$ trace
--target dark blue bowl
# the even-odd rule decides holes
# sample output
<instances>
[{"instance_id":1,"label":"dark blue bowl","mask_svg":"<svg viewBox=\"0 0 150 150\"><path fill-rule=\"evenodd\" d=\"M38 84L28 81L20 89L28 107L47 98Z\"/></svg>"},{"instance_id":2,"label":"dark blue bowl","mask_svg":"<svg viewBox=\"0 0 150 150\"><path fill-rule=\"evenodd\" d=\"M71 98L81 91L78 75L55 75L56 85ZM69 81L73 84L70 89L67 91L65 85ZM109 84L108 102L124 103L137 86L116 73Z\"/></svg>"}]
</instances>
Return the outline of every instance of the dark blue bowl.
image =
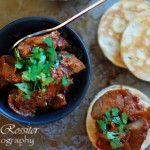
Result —
<instances>
[{"instance_id":1,"label":"dark blue bowl","mask_svg":"<svg viewBox=\"0 0 150 150\"><path fill-rule=\"evenodd\" d=\"M0 97L0 111L4 116L8 117L8 118L21 123L31 125L37 125L49 123L54 122L64 117L72 112L80 103L83 99L87 91L90 81L91 70L90 65L90 60L87 49L79 36L70 27L66 26L62 28L67 34L69 42L73 45L75 45L82 51L83 55L82 60L86 67L86 68L81 74L76 76L74 80L74 85L69 91L67 95L67 102L68 104L64 107L57 110L50 111L52 110L42 111L34 116L36 117L23 117L16 114L9 108L7 101L8 101L7 96L7 92L1 92ZM41 30L56 26L56 25L60 24L60 22L54 19L47 17L43 17L40 16L36 17L29 17L20 19L13 22L7 25L3 28L0 31L0 55L3 55L8 53L8 51L13 44L18 40L23 37L27 35L35 32Z\"/></svg>"}]
</instances>

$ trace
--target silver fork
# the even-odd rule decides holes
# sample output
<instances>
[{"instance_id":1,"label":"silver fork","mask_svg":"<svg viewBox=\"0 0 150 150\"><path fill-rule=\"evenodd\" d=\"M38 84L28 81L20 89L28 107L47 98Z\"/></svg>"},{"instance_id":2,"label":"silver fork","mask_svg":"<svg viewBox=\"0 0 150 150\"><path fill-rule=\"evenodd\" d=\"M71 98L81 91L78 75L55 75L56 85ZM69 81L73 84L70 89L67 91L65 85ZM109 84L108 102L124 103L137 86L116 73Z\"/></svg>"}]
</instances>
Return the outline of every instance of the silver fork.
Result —
<instances>
[{"instance_id":1,"label":"silver fork","mask_svg":"<svg viewBox=\"0 0 150 150\"><path fill-rule=\"evenodd\" d=\"M8 53L9 55L17 45L24 40L28 38L34 37L40 35L50 32L55 31L53 30L57 30L61 28L66 25L75 20L79 17L81 16L90 10L94 8L102 3L106 1L107 0L100 0L98 1L85 9L79 13L75 15L69 19L55 27L51 28L36 32L32 34L26 36L17 41L10 49Z\"/></svg>"}]
</instances>

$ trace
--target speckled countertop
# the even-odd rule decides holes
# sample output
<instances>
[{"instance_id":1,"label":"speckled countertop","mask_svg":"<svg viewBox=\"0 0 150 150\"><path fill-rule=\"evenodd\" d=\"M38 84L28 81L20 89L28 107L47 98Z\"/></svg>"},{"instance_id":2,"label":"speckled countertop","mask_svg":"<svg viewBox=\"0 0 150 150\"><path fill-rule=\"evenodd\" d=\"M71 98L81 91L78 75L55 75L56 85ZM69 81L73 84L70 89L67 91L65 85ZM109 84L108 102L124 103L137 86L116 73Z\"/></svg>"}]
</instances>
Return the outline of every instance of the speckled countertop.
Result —
<instances>
[{"instance_id":1,"label":"speckled countertop","mask_svg":"<svg viewBox=\"0 0 150 150\"><path fill-rule=\"evenodd\" d=\"M113 65L105 58L100 49L98 45L97 38L97 29L100 18L104 11L110 6L119 0L106 0L108 1L96 8L72 23L70 25L81 37L85 43L86 46L88 47L91 60L92 69L93 71L90 86L86 95L84 99L80 105L71 114L64 118L54 123L40 126L38 126L39 130L38 130L37 134L28 134L26 138L34 140L34 145L32 146L28 143L23 143L19 146L15 141L12 143L7 142L8 146L0 141L0 150L39 150L94 150L87 136L85 125L86 113L89 105L95 94L100 90L105 87L109 85L116 84L123 84L132 86L138 88L149 96L150 96L150 83L144 82L136 78L130 74L127 70L119 68ZM55 18L61 21L64 21L92 3L96 2L96 0L70 0L66 1L46 0L0 0L0 28L1 28L10 22L16 19L28 16L47 16ZM10 124L14 124L16 128L27 127L20 124L12 121L0 115L0 129L3 125ZM19 134L0 134L0 140L5 139L22 139L26 135Z\"/></svg>"}]
</instances>

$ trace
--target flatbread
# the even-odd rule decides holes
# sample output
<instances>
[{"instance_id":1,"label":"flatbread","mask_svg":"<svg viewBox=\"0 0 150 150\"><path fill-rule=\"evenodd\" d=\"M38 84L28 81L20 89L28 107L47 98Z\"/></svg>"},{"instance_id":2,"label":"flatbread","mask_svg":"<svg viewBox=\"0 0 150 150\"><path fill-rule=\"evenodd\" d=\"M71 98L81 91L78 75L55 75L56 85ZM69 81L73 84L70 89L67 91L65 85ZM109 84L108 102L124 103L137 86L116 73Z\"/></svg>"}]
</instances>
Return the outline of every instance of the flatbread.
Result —
<instances>
[{"instance_id":1,"label":"flatbread","mask_svg":"<svg viewBox=\"0 0 150 150\"><path fill-rule=\"evenodd\" d=\"M86 120L86 128L89 138L93 145L97 150L102 150L100 149L96 146L97 137L95 133L97 132L97 127L96 129L95 121L92 117L91 114L94 103L98 100L98 98L105 94L107 92L111 90L124 89L129 89L132 94L138 96L140 100L140 104L143 104L145 107L145 109L150 106L150 100L145 94L138 90L134 88L128 87L130 86L118 85L112 85L114 86L110 86L100 91L95 97L91 103L88 110ZM148 133L146 139L143 143L141 147L141 150L145 150L150 144L150 130L149 128Z\"/></svg>"},{"instance_id":2,"label":"flatbread","mask_svg":"<svg viewBox=\"0 0 150 150\"><path fill-rule=\"evenodd\" d=\"M98 29L98 41L101 48L105 56L114 64L121 67L126 68L127 68L122 59L120 53L120 41L123 33L125 29L129 22L135 18L137 14L150 9L150 3L143 0L124 0L115 4L107 10L105 14L102 16Z\"/></svg>"},{"instance_id":3,"label":"flatbread","mask_svg":"<svg viewBox=\"0 0 150 150\"><path fill-rule=\"evenodd\" d=\"M121 54L124 61L130 71L137 77L145 81L150 81L150 11L147 11L140 14L129 24L124 33L122 38L121 45Z\"/></svg>"}]
</instances>

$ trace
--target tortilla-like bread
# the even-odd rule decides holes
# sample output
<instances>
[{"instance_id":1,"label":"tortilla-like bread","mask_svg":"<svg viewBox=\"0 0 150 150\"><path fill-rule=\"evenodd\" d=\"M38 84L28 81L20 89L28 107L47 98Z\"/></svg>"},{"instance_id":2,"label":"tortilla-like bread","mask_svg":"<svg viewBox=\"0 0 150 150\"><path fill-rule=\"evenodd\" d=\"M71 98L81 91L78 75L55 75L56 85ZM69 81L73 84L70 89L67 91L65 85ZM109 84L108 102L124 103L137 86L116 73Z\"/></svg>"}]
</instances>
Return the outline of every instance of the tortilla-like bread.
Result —
<instances>
[{"instance_id":1,"label":"tortilla-like bread","mask_svg":"<svg viewBox=\"0 0 150 150\"><path fill-rule=\"evenodd\" d=\"M111 90L124 89L129 89L132 94L138 96L140 100L140 104L143 104L145 107L145 109L150 106L150 100L145 94L138 90L134 88L128 87L130 86L118 85L112 85L114 86L110 86L102 90L97 94L93 100L90 105L87 113L86 124L86 128L89 138L91 141L93 145L96 149L100 150L102 149L99 149L96 145L97 137L95 133L97 132L97 129L95 123L97 122L92 118L91 114L94 103L102 96L107 92ZM141 150L145 150L150 144L150 130L149 128L146 139L143 143L141 147Z\"/></svg>"},{"instance_id":2,"label":"tortilla-like bread","mask_svg":"<svg viewBox=\"0 0 150 150\"><path fill-rule=\"evenodd\" d=\"M125 29L129 22L135 18L137 14L150 9L150 3L143 0L125 0L117 3L110 7L102 17L98 28L98 41L101 48L105 56L114 64L121 67L126 68L127 68L122 59L120 53L120 43L122 35Z\"/></svg>"},{"instance_id":3,"label":"tortilla-like bread","mask_svg":"<svg viewBox=\"0 0 150 150\"><path fill-rule=\"evenodd\" d=\"M121 54L124 61L130 71L137 77L145 81L150 81L150 11L146 11L140 14L131 22L129 24L124 32L123 37L122 35L121 50Z\"/></svg>"}]
</instances>

